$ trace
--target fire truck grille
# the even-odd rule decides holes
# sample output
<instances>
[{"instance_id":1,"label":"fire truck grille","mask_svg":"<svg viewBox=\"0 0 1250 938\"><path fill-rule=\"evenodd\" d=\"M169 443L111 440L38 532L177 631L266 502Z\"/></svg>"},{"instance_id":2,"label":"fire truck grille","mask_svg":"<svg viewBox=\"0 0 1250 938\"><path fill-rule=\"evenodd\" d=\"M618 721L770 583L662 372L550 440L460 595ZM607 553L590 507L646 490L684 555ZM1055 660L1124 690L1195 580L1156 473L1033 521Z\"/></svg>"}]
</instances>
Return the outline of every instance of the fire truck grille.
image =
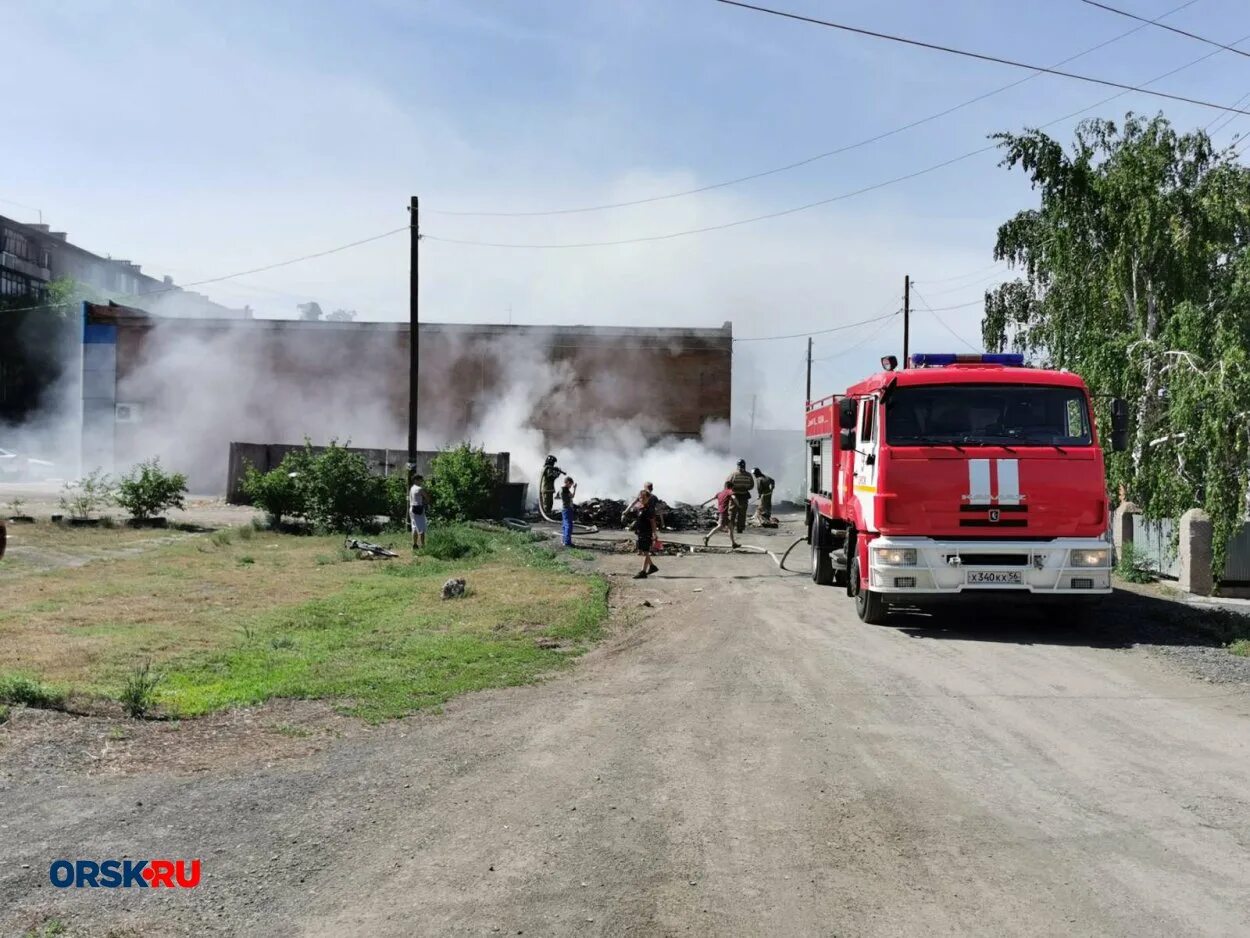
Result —
<instances>
[{"instance_id":1,"label":"fire truck grille","mask_svg":"<svg viewBox=\"0 0 1250 938\"><path fill-rule=\"evenodd\" d=\"M987 519L961 519L959 523L959 527L983 527L1006 528L1020 528L1027 527L1028 522L1024 519L1011 519L1001 518L996 521Z\"/></svg>"}]
</instances>

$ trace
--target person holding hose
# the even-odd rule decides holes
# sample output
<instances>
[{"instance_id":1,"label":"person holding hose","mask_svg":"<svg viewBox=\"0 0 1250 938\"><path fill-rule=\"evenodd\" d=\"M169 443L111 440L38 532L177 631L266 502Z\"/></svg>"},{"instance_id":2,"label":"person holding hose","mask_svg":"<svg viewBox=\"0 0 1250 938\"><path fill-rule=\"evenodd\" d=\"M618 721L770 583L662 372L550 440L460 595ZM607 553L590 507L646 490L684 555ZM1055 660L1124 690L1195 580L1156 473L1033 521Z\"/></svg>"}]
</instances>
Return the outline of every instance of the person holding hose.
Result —
<instances>
[{"instance_id":1,"label":"person holding hose","mask_svg":"<svg viewBox=\"0 0 1250 938\"><path fill-rule=\"evenodd\" d=\"M762 524L771 521L771 509L773 493L775 488L775 480L761 472L760 467L755 467L752 472L756 482L756 488L759 498L755 515L756 521Z\"/></svg>"},{"instance_id":2,"label":"person holding hose","mask_svg":"<svg viewBox=\"0 0 1250 938\"><path fill-rule=\"evenodd\" d=\"M553 510L553 502L556 489L556 480L566 473L556 465L556 457L548 454L541 474L539 491L541 512L545 518L551 519Z\"/></svg>"},{"instance_id":3,"label":"person holding hose","mask_svg":"<svg viewBox=\"0 0 1250 938\"><path fill-rule=\"evenodd\" d=\"M754 486L754 478L746 469L746 463L744 459L738 459L736 470L726 480L726 486L732 490L734 496L733 505L734 510L732 517L734 529L738 534L744 533L746 524L749 500Z\"/></svg>"},{"instance_id":4,"label":"person holding hose","mask_svg":"<svg viewBox=\"0 0 1250 938\"><path fill-rule=\"evenodd\" d=\"M574 478L566 475L560 491L563 544L567 547L573 546L572 537L575 513L574 502L577 488Z\"/></svg>"}]
</instances>

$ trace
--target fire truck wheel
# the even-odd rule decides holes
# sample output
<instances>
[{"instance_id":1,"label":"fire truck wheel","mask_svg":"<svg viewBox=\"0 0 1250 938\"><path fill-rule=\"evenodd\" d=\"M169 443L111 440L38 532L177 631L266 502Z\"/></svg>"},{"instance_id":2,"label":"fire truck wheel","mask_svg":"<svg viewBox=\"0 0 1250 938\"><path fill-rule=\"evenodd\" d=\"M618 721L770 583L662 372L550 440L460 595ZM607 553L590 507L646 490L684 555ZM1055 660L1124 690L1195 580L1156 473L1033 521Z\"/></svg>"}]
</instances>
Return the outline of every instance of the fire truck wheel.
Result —
<instances>
[{"instance_id":1,"label":"fire truck wheel","mask_svg":"<svg viewBox=\"0 0 1250 938\"><path fill-rule=\"evenodd\" d=\"M850 580L850 587L853 592L857 616L865 623L875 625L883 624L886 620L887 610L881 595L861 586L859 558L855 556L852 560L849 574Z\"/></svg>"},{"instance_id":2,"label":"fire truck wheel","mask_svg":"<svg viewBox=\"0 0 1250 938\"><path fill-rule=\"evenodd\" d=\"M831 585L834 581L834 570L830 550L820 549L818 537L812 536L811 557L812 580L819 585Z\"/></svg>"}]
</instances>

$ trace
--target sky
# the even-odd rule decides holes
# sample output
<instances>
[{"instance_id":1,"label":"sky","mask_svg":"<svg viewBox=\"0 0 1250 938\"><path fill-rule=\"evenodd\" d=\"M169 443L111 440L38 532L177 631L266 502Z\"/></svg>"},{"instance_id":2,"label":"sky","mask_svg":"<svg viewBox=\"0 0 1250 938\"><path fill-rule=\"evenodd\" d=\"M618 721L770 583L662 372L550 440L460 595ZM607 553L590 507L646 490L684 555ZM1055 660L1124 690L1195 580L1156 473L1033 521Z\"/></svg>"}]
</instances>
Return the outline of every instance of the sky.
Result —
<instances>
[{"instance_id":1,"label":"sky","mask_svg":"<svg viewBox=\"0 0 1250 938\"><path fill-rule=\"evenodd\" d=\"M421 199L421 317L427 321L716 326L732 321L735 338L735 418L754 408L758 427L801 427L806 339L770 337L832 329L890 314L901 306L904 274L915 279L912 351L979 350L981 292L1010 273L992 259L996 226L1037 201L1022 173L1001 168L993 149L932 168L990 145L989 134L1041 126L1065 142L1081 117L1163 112L1183 129L1212 125L1221 144L1250 129L1250 119L1143 95L1114 89L882 41L701 0L386 0L181 3L176 0L66 0L52 5L0 0L6 75L6 153L0 173L0 212L27 221L44 220L89 250L138 262L151 274L189 283L313 254L406 226L409 196ZM1032 4L971 0L766 0L765 5L1049 67L1100 45L1063 68L1136 85L1182 67L1153 87L1230 106L1250 93L1250 59L1071 0ZM408 315L408 235L403 231L338 253L204 286L213 299L270 317L295 317L300 302L355 309L362 320L398 320ZM901 321L895 317L814 337L813 395L833 393L875 369L881 355L901 352ZM1230 45L1250 34L1250 12L1236 0L1111 0L1113 5L1185 29ZM657 198L769 170L884 134L984 95L982 100L884 139L750 181L674 198ZM649 238L774 214L823 200L824 205L718 230L623 245L547 248L482 246L454 241L558 245ZM443 212L552 212L644 199L644 204L597 211L507 217Z\"/></svg>"}]
</instances>

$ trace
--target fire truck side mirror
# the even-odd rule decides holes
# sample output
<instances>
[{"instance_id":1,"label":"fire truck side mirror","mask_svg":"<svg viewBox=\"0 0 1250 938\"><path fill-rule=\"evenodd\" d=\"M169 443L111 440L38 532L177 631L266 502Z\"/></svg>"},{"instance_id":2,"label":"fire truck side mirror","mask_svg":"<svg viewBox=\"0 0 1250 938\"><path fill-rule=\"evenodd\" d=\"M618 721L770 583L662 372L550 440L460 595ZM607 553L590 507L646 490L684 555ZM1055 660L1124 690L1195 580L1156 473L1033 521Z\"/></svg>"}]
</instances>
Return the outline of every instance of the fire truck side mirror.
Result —
<instances>
[{"instance_id":1,"label":"fire truck side mirror","mask_svg":"<svg viewBox=\"0 0 1250 938\"><path fill-rule=\"evenodd\" d=\"M856 426L856 401L852 398L843 398L839 403L839 428L842 430L854 430Z\"/></svg>"},{"instance_id":2,"label":"fire truck side mirror","mask_svg":"<svg viewBox=\"0 0 1250 938\"><path fill-rule=\"evenodd\" d=\"M1127 402L1121 398L1114 398L1111 403L1111 447L1114 452L1122 452L1128 449L1128 422L1129 410Z\"/></svg>"},{"instance_id":3,"label":"fire truck side mirror","mask_svg":"<svg viewBox=\"0 0 1250 938\"><path fill-rule=\"evenodd\" d=\"M855 431L852 429L841 429L839 433L839 445L841 450L849 452L854 450L856 444Z\"/></svg>"}]
</instances>

